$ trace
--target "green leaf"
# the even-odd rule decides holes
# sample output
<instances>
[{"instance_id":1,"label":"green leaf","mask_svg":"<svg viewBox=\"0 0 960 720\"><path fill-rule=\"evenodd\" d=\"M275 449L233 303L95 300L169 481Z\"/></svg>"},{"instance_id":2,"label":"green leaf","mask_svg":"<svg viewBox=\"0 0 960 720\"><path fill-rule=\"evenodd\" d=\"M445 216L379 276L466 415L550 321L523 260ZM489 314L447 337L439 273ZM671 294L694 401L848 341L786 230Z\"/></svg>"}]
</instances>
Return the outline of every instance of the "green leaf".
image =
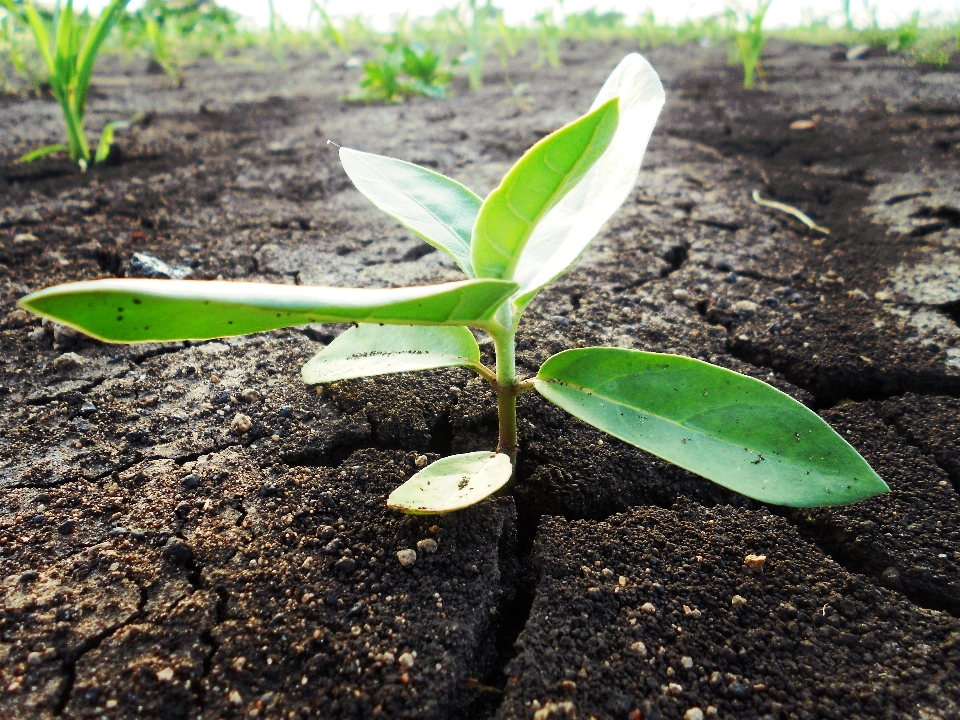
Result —
<instances>
[{"instance_id":1,"label":"green leaf","mask_svg":"<svg viewBox=\"0 0 960 720\"><path fill-rule=\"evenodd\" d=\"M613 213L619 208L634 189L645 150L664 101L664 92L657 74L644 58L634 53L625 57L609 77L594 102L591 111L595 112L614 98L619 98L619 121L614 135L602 155L569 193L553 205L537 225L523 249L511 278L521 284L521 291L514 301L520 311L540 289L552 282L577 260Z\"/></svg>"},{"instance_id":2,"label":"green leaf","mask_svg":"<svg viewBox=\"0 0 960 720\"><path fill-rule=\"evenodd\" d=\"M849 504L889 490L886 485L857 452L810 409L763 382L700 361L684 357L613 348L590 348L565 351L546 360L534 383L542 395L580 419L616 437L744 495L768 503L805 507Z\"/></svg>"},{"instance_id":3,"label":"green leaf","mask_svg":"<svg viewBox=\"0 0 960 720\"><path fill-rule=\"evenodd\" d=\"M58 152L70 152L69 146L62 144L54 144L42 147L25 154L18 160L23 163L29 163L55 153Z\"/></svg>"},{"instance_id":4,"label":"green leaf","mask_svg":"<svg viewBox=\"0 0 960 720\"><path fill-rule=\"evenodd\" d=\"M451 255L469 277L476 277L471 263L470 246L472 229L482 202L480 198L462 185L447 177L411 163L341 147L340 158L344 168L358 190L380 209L401 223L427 242Z\"/></svg>"},{"instance_id":5,"label":"green leaf","mask_svg":"<svg viewBox=\"0 0 960 720\"><path fill-rule=\"evenodd\" d=\"M115 22L130 0L112 0L110 4L102 10L95 24L87 33L78 54L77 61L76 110L82 116L85 112L87 96L95 62L100 47L108 35Z\"/></svg>"},{"instance_id":6,"label":"green leaf","mask_svg":"<svg viewBox=\"0 0 960 720\"><path fill-rule=\"evenodd\" d=\"M469 507L488 497L505 485L512 476L513 468L508 455L481 451L445 457L424 468L390 494L387 504L389 508L406 513L419 515L448 513Z\"/></svg>"},{"instance_id":7,"label":"green leaf","mask_svg":"<svg viewBox=\"0 0 960 720\"><path fill-rule=\"evenodd\" d=\"M478 277L511 278L530 235L542 217L576 185L609 145L617 128L619 116L618 99L613 98L591 112L542 139L523 155L483 203L473 229L471 253L473 267Z\"/></svg>"},{"instance_id":8,"label":"green leaf","mask_svg":"<svg viewBox=\"0 0 960 720\"><path fill-rule=\"evenodd\" d=\"M466 327L383 326L365 324L345 331L303 367L301 375L306 384L326 383L346 379L459 366L477 367L481 364L479 347L471 332Z\"/></svg>"},{"instance_id":9,"label":"green leaf","mask_svg":"<svg viewBox=\"0 0 960 720\"><path fill-rule=\"evenodd\" d=\"M108 122L103 129L97 148L94 160L95 163L102 163L108 158L110 150L114 142L116 131L126 129L138 121L143 117L143 113L138 113L128 120L116 120Z\"/></svg>"},{"instance_id":10,"label":"green leaf","mask_svg":"<svg viewBox=\"0 0 960 720\"><path fill-rule=\"evenodd\" d=\"M258 283L163 280L114 279L71 283L48 288L27 296L18 303L26 309L107 342L131 342L208 339L252 333L314 322L363 322L401 324L483 326L516 288L516 284L502 281L474 280L432 286L388 289L364 289L279 285Z\"/></svg>"}]
</instances>

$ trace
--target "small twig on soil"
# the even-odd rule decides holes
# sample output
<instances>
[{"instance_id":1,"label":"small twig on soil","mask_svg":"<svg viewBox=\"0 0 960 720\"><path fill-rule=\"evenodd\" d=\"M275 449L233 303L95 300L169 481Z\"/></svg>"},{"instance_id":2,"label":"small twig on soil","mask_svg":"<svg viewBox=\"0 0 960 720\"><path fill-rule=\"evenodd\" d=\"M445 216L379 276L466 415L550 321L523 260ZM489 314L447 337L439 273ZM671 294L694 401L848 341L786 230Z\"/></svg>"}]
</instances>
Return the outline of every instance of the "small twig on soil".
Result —
<instances>
[{"instance_id":1,"label":"small twig on soil","mask_svg":"<svg viewBox=\"0 0 960 720\"><path fill-rule=\"evenodd\" d=\"M795 217L810 228L826 235L830 234L829 230L816 224L810 217L795 207L775 201L764 200L760 196L758 190L752 192L752 199L759 205L782 211Z\"/></svg>"}]
</instances>

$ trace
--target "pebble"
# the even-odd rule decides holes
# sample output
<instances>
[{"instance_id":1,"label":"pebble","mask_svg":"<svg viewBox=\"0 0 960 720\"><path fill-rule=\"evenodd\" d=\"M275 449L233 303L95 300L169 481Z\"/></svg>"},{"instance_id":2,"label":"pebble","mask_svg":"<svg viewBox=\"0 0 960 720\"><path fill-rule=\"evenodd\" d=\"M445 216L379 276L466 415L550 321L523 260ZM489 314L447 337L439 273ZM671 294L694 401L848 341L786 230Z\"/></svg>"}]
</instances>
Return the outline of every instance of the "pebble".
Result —
<instances>
[{"instance_id":1,"label":"pebble","mask_svg":"<svg viewBox=\"0 0 960 720\"><path fill-rule=\"evenodd\" d=\"M36 242L38 240L37 236L30 233L19 233L14 236L14 244L23 244Z\"/></svg>"},{"instance_id":2,"label":"pebble","mask_svg":"<svg viewBox=\"0 0 960 720\"><path fill-rule=\"evenodd\" d=\"M421 468L425 467L428 463L428 458L424 455L420 455L416 457L415 462L416 467Z\"/></svg>"},{"instance_id":3,"label":"pebble","mask_svg":"<svg viewBox=\"0 0 960 720\"><path fill-rule=\"evenodd\" d=\"M252 429L253 423L250 417L242 413L237 413L231 422L230 428L232 433L239 436L248 432Z\"/></svg>"},{"instance_id":4,"label":"pebble","mask_svg":"<svg viewBox=\"0 0 960 720\"><path fill-rule=\"evenodd\" d=\"M124 276L129 277L162 278L167 279L181 279L190 275L192 271L189 267L183 267L173 266L151 255L144 253L134 253L124 270Z\"/></svg>"},{"instance_id":5,"label":"pebble","mask_svg":"<svg viewBox=\"0 0 960 720\"><path fill-rule=\"evenodd\" d=\"M275 484L269 483L265 483L261 487L259 492L261 496L265 498L278 496L280 492L279 488Z\"/></svg>"},{"instance_id":6,"label":"pebble","mask_svg":"<svg viewBox=\"0 0 960 720\"><path fill-rule=\"evenodd\" d=\"M640 610L642 613L654 615L657 613L656 607L650 602L646 602L641 606Z\"/></svg>"},{"instance_id":7,"label":"pebble","mask_svg":"<svg viewBox=\"0 0 960 720\"><path fill-rule=\"evenodd\" d=\"M735 283L738 281L738 277L735 272L730 271L728 275L725 276L724 280L729 283Z\"/></svg>"},{"instance_id":8,"label":"pebble","mask_svg":"<svg viewBox=\"0 0 960 720\"><path fill-rule=\"evenodd\" d=\"M417 555L415 551L411 549L405 549L397 552L397 559L403 567L409 567L413 566L417 559Z\"/></svg>"},{"instance_id":9,"label":"pebble","mask_svg":"<svg viewBox=\"0 0 960 720\"><path fill-rule=\"evenodd\" d=\"M174 672L173 668L168 667L160 670L156 672L157 679L163 682L168 682L172 680L174 676Z\"/></svg>"},{"instance_id":10,"label":"pebble","mask_svg":"<svg viewBox=\"0 0 960 720\"><path fill-rule=\"evenodd\" d=\"M42 653L34 651L27 654L27 664L39 664L42 660Z\"/></svg>"},{"instance_id":11,"label":"pebble","mask_svg":"<svg viewBox=\"0 0 960 720\"><path fill-rule=\"evenodd\" d=\"M755 570L762 569L766 561L766 555L762 555L748 554L744 560L744 564L749 568Z\"/></svg>"},{"instance_id":12,"label":"pebble","mask_svg":"<svg viewBox=\"0 0 960 720\"><path fill-rule=\"evenodd\" d=\"M95 404L90 401L85 401L82 405L80 409L81 414L87 417L91 416L97 412L97 408Z\"/></svg>"},{"instance_id":13,"label":"pebble","mask_svg":"<svg viewBox=\"0 0 960 720\"><path fill-rule=\"evenodd\" d=\"M690 292L683 288L678 288L673 290L672 294L675 299L681 302L687 301L690 297Z\"/></svg>"},{"instance_id":14,"label":"pebble","mask_svg":"<svg viewBox=\"0 0 960 720\"><path fill-rule=\"evenodd\" d=\"M69 352L59 355L52 363L52 368L56 371L61 371L72 370L80 367L88 361L85 358L73 352Z\"/></svg>"},{"instance_id":15,"label":"pebble","mask_svg":"<svg viewBox=\"0 0 960 720\"><path fill-rule=\"evenodd\" d=\"M240 397L244 402L251 403L255 402L260 399L260 393L256 390L252 388L247 388L240 393Z\"/></svg>"},{"instance_id":16,"label":"pebble","mask_svg":"<svg viewBox=\"0 0 960 720\"><path fill-rule=\"evenodd\" d=\"M642 658L646 658L648 653L647 649L645 645L642 641L637 641L632 643L630 647Z\"/></svg>"},{"instance_id":17,"label":"pebble","mask_svg":"<svg viewBox=\"0 0 960 720\"><path fill-rule=\"evenodd\" d=\"M279 412L279 416L283 418L289 418L293 416L293 411L291 406L283 406Z\"/></svg>"},{"instance_id":18,"label":"pebble","mask_svg":"<svg viewBox=\"0 0 960 720\"><path fill-rule=\"evenodd\" d=\"M742 606L747 604L747 600L741 595L737 594L732 597L731 602L732 606L737 607Z\"/></svg>"},{"instance_id":19,"label":"pebble","mask_svg":"<svg viewBox=\"0 0 960 720\"><path fill-rule=\"evenodd\" d=\"M739 312L746 313L753 313L757 311L758 305L754 302L750 300L740 300L735 303L735 307Z\"/></svg>"},{"instance_id":20,"label":"pebble","mask_svg":"<svg viewBox=\"0 0 960 720\"><path fill-rule=\"evenodd\" d=\"M172 536L167 542L162 551L162 557L168 562L172 564L179 565L184 564L192 559L192 549L184 542Z\"/></svg>"},{"instance_id":21,"label":"pebble","mask_svg":"<svg viewBox=\"0 0 960 720\"><path fill-rule=\"evenodd\" d=\"M436 540L428 538L420 541L417 544L417 548L423 552L428 554L432 554L436 552L438 548L438 544Z\"/></svg>"},{"instance_id":22,"label":"pebble","mask_svg":"<svg viewBox=\"0 0 960 720\"><path fill-rule=\"evenodd\" d=\"M680 662L681 666L686 669L691 669L693 666L693 661L691 657L687 656L682 656Z\"/></svg>"},{"instance_id":23,"label":"pebble","mask_svg":"<svg viewBox=\"0 0 960 720\"><path fill-rule=\"evenodd\" d=\"M74 530L76 526L76 522L72 519L68 519L60 523L57 528L59 533L65 535L71 534Z\"/></svg>"},{"instance_id":24,"label":"pebble","mask_svg":"<svg viewBox=\"0 0 960 720\"><path fill-rule=\"evenodd\" d=\"M334 528L328 525L321 525L317 530L317 536L321 541L328 542L334 538L336 532Z\"/></svg>"},{"instance_id":25,"label":"pebble","mask_svg":"<svg viewBox=\"0 0 960 720\"><path fill-rule=\"evenodd\" d=\"M353 573L357 566L356 562L353 558L347 557L342 557L334 565L335 570L348 574Z\"/></svg>"},{"instance_id":26,"label":"pebble","mask_svg":"<svg viewBox=\"0 0 960 720\"><path fill-rule=\"evenodd\" d=\"M414 665L415 661L415 653L406 652L401 654L397 660L398 664L402 669L407 670L411 669Z\"/></svg>"},{"instance_id":27,"label":"pebble","mask_svg":"<svg viewBox=\"0 0 960 720\"><path fill-rule=\"evenodd\" d=\"M696 706L692 708L688 709L684 715L684 720L704 720L704 714L702 710Z\"/></svg>"}]
</instances>

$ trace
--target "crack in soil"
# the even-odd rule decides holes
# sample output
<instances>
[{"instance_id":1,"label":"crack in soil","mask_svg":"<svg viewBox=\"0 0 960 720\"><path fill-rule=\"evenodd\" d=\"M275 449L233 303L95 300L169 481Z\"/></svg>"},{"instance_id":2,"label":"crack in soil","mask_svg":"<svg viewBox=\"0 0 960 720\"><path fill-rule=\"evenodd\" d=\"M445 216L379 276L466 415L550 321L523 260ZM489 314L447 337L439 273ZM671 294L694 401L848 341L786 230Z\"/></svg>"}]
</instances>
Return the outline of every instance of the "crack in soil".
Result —
<instances>
[{"instance_id":1,"label":"crack in soil","mask_svg":"<svg viewBox=\"0 0 960 720\"><path fill-rule=\"evenodd\" d=\"M124 621L104 630L85 641L64 659L64 685L60 692L59 696L53 706L52 713L54 717L62 717L65 709L71 699L76 680L76 665L87 654L96 649L106 640L141 617L147 602L147 591L138 585L139 597L137 609Z\"/></svg>"},{"instance_id":2,"label":"crack in soil","mask_svg":"<svg viewBox=\"0 0 960 720\"><path fill-rule=\"evenodd\" d=\"M198 709L198 716L202 716L206 706L206 697L204 682L209 676L212 670L213 658L219 649L221 644L213 634L213 629L225 621L229 596L225 588L215 586L214 591L217 595L217 600L215 608L215 621L213 627L205 629L199 636L201 642L211 650L204 658L202 665L201 675L196 685L194 696Z\"/></svg>"}]
</instances>

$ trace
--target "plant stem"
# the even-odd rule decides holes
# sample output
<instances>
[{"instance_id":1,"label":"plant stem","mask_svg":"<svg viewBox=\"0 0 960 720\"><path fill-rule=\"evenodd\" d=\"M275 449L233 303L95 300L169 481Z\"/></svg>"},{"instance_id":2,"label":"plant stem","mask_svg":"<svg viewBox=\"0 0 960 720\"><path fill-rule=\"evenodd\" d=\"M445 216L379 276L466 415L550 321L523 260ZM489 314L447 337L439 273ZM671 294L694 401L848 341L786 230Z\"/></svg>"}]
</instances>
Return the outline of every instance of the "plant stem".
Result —
<instances>
[{"instance_id":1,"label":"plant stem","mask_svg":"<svg viewBox=\"0 0 960 720\"><path fill-rule=\"evenodd\" d=\"M515 356L515 331L503 328L490 333L495 345L499 430L498 447L496 451L506 453L515 464L518 448L516 401L517 395L520 390L516 377Z\"/></svg>"}]
</instances>

